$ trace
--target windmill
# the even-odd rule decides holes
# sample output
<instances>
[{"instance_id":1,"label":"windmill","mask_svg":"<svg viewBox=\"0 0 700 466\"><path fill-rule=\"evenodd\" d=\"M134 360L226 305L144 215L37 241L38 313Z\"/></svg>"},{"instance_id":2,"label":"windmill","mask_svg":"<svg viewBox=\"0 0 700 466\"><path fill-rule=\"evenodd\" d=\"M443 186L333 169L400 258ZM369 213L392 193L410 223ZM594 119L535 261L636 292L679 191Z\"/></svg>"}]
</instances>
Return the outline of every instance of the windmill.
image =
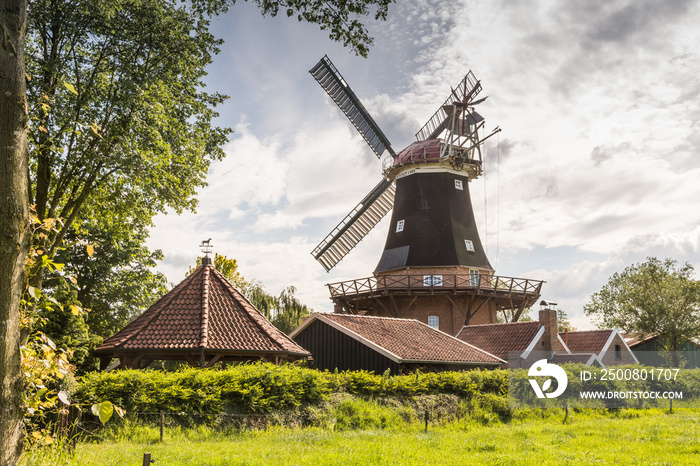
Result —
<instances>
[{"instance_id":1,"label":"windmill","mask_svg":"<svg viewBox=\"0 0 700 466\"><path fill-rule=\"evenodd\" d=\"M382 179L319 244L311 253L327 272L339 262L393 209L391 222L384 249L373 277L328 285L337 311L419 318L455 335L462 324L495 322L499 310L510 320L517 320L524 308L533 304L539 296L541 281L495 277L479 237L469 195L468 183L482 174L482 144L500 131L498 127L483 137L485 120L474 108L487 98L478 98L483 86L470 70L453 89L444 102L416 134L416 141L397 153L374 120L328 57L324 56L309 72L348 118L379 159L387 152L382 164Z\"/></svg>"}]
</instances>

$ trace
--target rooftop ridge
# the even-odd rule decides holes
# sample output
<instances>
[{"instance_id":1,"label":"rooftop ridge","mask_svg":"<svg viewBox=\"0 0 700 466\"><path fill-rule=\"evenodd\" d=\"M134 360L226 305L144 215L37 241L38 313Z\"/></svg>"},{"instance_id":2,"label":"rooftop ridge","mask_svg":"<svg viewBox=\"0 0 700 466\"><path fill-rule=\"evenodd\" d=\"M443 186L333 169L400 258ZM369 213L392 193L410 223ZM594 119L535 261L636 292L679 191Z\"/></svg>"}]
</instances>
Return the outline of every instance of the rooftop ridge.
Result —
<instances>
[{"instance_id":1,"label":"rooftop ridge","mask_svg":"<svg viewBox=\"0 0 700 466\"><path fill-rule=\"evenodd\" d=\"M346 317L358 318L367 319L390 320L399 321L412 321L421 322L416 319L395 317L363 315L353 314L338 313L332 312L315 312L318 314Z\"/></svg>"},{"instance_id":2,"label":"rooftop ridge","mask_svg":"<svg viewBox=\"0 0 700 466\"><path fill-rule=\"evenodd\" d=\"M588 333L601 332L611 332L615 330L613 329L594 329L590 330L574 330L576 331L569 330L568 333L569 335L576 334ZM566 333L567 332L559 332L560 335L562 335Z\"/></svg>"},{"instance_id":3,"label":"rooftop ridge","mask_svg":"<svg viewBox=\"0 0 700 466\"><path fill-rule=\"evenodd\" d=\"M200 347L206 348L208 343L209 317L209 290L210 268L214 267L211 265L202 265L204 272L203 271L202 297L201 295L202 303L202 319L200 329Z\"/></svg>"},{"instance_id":4,"label":"rooftop ridge","mask_svg":"<svg viewBox=\"0 0 700 466\"><path fill-rule=\"evenodd\" d=\"M476 327L497 326L512 325L535 324L540 325L540 322L536 320L535 320L530 321L508 322L500 323L478 324L465 325L463 328Z\"/></svg>"}]
</instances>

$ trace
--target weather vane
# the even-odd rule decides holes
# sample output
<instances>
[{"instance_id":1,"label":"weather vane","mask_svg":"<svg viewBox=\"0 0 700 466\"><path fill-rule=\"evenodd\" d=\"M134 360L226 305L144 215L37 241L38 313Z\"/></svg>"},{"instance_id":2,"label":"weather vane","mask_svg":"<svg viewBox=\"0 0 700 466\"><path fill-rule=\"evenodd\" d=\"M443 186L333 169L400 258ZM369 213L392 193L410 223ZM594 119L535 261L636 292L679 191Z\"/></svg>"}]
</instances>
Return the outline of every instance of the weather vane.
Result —
<instances>
[{"instance_id":1,"label":"weather vane","mask_svg":"<svg viewBox=\"0 0 700 466\"><path fill-rule=\"evenodd\" d=\"M205 258L209 258L209 254L211 254L213 247L212 243L211 245L212 238L208 238L210 239L204 240L202 241L200 245L201 252L205 254Z\"/></svg>"}]
</instances>

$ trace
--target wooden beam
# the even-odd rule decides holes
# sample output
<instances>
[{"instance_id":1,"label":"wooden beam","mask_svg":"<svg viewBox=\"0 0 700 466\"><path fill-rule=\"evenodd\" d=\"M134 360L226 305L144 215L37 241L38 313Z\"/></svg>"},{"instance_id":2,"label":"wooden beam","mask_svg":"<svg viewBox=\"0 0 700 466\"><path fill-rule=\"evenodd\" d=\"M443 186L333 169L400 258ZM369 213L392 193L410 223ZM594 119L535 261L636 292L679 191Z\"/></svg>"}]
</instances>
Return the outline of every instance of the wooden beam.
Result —
<instances>
[{"instance_id":1,"label":"wooden beam","mask_svg":"<svg viewBox=\"0 0 700 466\"><path fill-rule=\"evenodd\" d=\"M155 359L144 359L140 362L139 367L140 368L145 368L149 366L154 360Z\"/></svg>"},{"instance_id":2,"label":"wooden beam","mask_svg":"<svg viewBox=\"0 0 700 466\"><path fill-rule=\"evenodd\" d=\"M191 366L195 367L199 367L199 365L197 361L193 358L191 354L187 354L188 353L184 354L184 356L185 359Z\"/></svg>"},{"instance_id":3,"label":"wooden beam","mask_svg":"<svg viewBox=\"0 0 700 466\"><path fill-rule=\"evenodd\" d=\"M409 311L417 299L418 296L414 296L413 298L406 308L406 311Z\"/></svg>"},{"instance_id":4,"label":"wooden beam","mask_svg":"<svg viewBox=\"0 0 700 466\"><path fill-rule=\"evenodd\" d=\"M218 362L223 355L221 353L217 353L206 363L205 367L208 368L212 367L216 362Z\"/></svg>"},{"instance_id":5,"label":"wooden beam","mask_svg":"<svg viewBox=\"0 0 700 466\"><path fill-rule=\"evenodd\" d=\"M382 303L380 299L376 298L374 298L376 302L378 302L383 309L389 314L395 315L393 316L396 317L396 315L386 306Z\"/></svg>"},{"instance_id":6,"label":"wooden beam","mask_svg":"<svg viewBox=\"0 0 700 466\"><path fill-rule=\"evenodd\" d=\"M399 312L398 307L395 300L395 296L392 294L393 295L389 295L391 303L394 309L394 316L397 317L398 317Z\"/></svg>"},{"instance_id":7,"label":"wooden beam","mask_svg":"<svg viewBox=\"0 0 700 466\"><path fill-rule=\"evenodd\" d=\"M466 325L468 325L468 323L472 316L473 316L486 304L491 301L492 297L490 296L485 300L472 312L468 309L468 314L466 320ZM470 310L471 308L473 303L470 303Z\"/></svg>"}]
</instances>

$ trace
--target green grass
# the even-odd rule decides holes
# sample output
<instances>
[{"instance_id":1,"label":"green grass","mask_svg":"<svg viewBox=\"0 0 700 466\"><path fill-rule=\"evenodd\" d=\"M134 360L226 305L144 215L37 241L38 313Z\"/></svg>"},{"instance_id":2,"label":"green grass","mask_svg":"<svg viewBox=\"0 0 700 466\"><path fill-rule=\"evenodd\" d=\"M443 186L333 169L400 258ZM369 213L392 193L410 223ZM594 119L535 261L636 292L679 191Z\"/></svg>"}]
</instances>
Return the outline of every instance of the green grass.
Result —
<instances>
[{"instance_id":1,"label":"green grass","mask_svg":"<svg viewBox=\"0 0 700 466\"><path fill-rule=\"evenodd\" d=\"M670 414L657 410L624 410L613 414L586 412L573 413L568 422L563 425L561 416L545 413L502 424L497 417L485 417L479 421L469 420L456 421L440 426L430 426L427 433L418 422L398 427L340 431L320 428L298 429L280 428L224 434L208 428L188 429L167 429L164 441L160 444L158 429L153 427L129 426L113 431L110 439L95 443L79 443L72 458L57 458L50 448L26 453L21 465L141 465L143 453L150 452L157 466L194 465L205 466L276 464L316 465L413 464L479 464L566 465L589 464L664 465L700 464L700 417L695 410Z\"/></svg>"}]
</instances>

